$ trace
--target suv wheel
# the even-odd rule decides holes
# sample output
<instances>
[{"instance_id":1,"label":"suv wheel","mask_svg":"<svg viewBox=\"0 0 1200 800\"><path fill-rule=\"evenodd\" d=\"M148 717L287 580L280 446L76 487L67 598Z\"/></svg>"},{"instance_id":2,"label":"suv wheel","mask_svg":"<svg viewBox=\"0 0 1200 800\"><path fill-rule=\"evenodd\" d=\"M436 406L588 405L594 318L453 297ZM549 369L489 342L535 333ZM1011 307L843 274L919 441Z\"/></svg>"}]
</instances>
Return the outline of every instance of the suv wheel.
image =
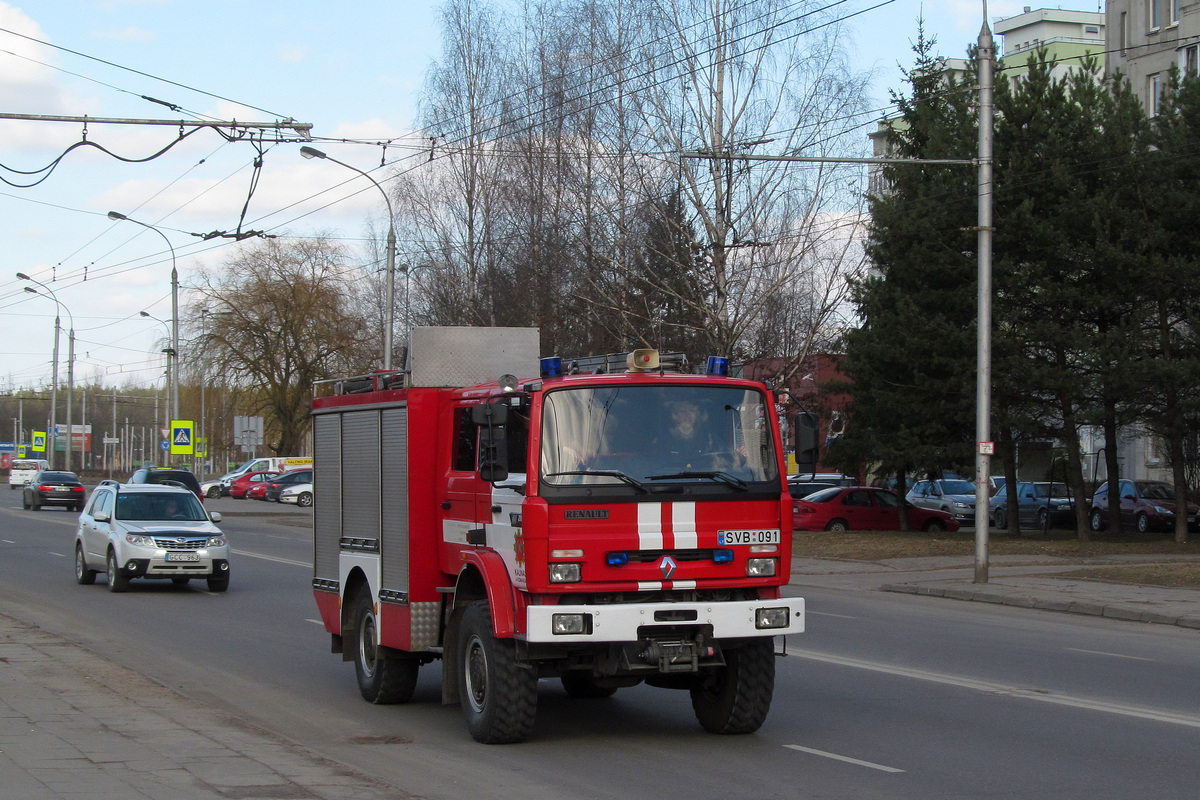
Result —
<instances>
[{"instance_id":1,"label":"suv wheel","mask_svg":"<svg viewBox=\"0 0 1200 800\"><path fill-rule=\"evenodd\" d=\"M97 572L88 568L82 546L77 543L75 554L75 571L77 583L81 585L90 585L94 584Z\"/></svg>"},{"instance_id":2,"label":"suv wheel","mask_svg":"<svg viewBox=\"0 0 1200 800\"><path fill-rule=\"evenodd\" d=\"M110 550L107 557L108 588L110 592L117 593L127 592L129 584L129 579L120 573L117 563L115 551Z\"/></svg>"}]
</instances>

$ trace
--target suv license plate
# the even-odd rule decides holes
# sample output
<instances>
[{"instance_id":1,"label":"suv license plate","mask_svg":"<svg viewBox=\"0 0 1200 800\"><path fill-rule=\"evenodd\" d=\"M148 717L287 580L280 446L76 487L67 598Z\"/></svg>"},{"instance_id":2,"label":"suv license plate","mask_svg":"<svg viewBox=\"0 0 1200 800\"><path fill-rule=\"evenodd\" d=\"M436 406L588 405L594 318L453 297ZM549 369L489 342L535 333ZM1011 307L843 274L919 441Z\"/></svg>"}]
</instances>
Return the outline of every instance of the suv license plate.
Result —
<instances>
[{"instance_id":1,"label":"suv license plate","mask_svg":"<svg viewBox=\"0 0 1200 800\"><path fill-rule=\"evenodd\" d=\"M165 556L165 561L176 562L194 562L200 560L200 556L196 553L183 552L177 553L168 552Z\"/></svg>"}]
</instances>

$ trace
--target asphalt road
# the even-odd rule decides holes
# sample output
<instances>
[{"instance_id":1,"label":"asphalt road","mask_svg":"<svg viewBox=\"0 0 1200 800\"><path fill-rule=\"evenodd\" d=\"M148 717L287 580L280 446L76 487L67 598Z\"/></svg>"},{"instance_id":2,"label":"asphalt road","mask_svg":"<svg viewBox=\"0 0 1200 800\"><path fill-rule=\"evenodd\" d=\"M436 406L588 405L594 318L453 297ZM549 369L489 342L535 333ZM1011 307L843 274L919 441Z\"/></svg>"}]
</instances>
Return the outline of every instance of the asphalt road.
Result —
<instances>
[{"instance_id":1,"label":"asphalt road","mask_svg":"<svg viewBox=\"0 0 1200 800\"><path fill-rule=\"evenodd\" d=\"M1194 798L1200 795L1200 640L1196 631L906 595L795 586L808 600L808 632L790 638L787 657L778 660L774 709L756 736L715 737L698 729L686 694L637 686L602 701L569 700L555 682L542 682L535 736L523 745L487 747L472 742L455 708L440 705L440 666L424 667L416 698L406 706L370 706L358 696L351 665L328 653L328 636L318 624L310 587L308 510L288 509L283 516L237 513L266 508L224 500L205 504L230 514L222 523L235 552L231 585L226 594L209 594L201 580L186 587L134 580L127 595L108 594L102 575L93 587L75 585L70 557L76 515L58 510L22 512L18 492L0 493L0 611L40 625L201 702L210 703L418 796L438 800L467 797L563 800L570 798L884 798Z\"/></svg>"}]
</instances>

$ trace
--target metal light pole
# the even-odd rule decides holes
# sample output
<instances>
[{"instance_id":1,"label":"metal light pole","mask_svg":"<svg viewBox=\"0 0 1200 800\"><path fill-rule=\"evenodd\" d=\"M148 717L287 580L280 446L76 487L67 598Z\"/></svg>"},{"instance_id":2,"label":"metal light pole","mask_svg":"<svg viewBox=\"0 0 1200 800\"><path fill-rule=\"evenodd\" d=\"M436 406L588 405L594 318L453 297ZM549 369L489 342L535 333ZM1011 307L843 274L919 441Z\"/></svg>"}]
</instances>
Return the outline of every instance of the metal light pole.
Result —
<instances>
[{"instance_id":1,"label":"metal light pole","mask_svg":"<svg viewBox=\"0 0 1200 800\"><path fill-rule=\"evenodd\" d=\"M978 38L979 81L980 88L979 109L978 223L977 230L978 263L977 294L978 313L977 326L977 368L976 425L977 431L974 583L988 583L988 556L989 534L990 462L993 446L990 433L992 292L993 172L993 73L994 41L987 21L985 0L983 26Z\"/></svg>"},{"instance_id":2,"label":"metal light pole","mask_svg":"<svg viewBox=\"0 0 1200 800\"><path fill-rule=\"evenodd\" d=\"M172 394L172 358L178 356L172 348L169 347L164 351L167 355L167 365L166 376L167 390L164 410L169 419L164 420L165 429L170 437L171 421L170 416L171 412L169 401ZM144 311L140 311L140 316L151 319L163 325L169 339L171 330L167 323L159 318ZM170 446L163 453L163 466L169 466Z\"/></svg>"},{"instance_id":3,"label":"metal light pole","mask_svg":"<svg viewBox=\"0 0 1200 800\"><path fill-rule=\"evenodd\" d=\"M44 284L23 273L17 273L18 279L30 281L43 289L56 304L55 341L53 360L52 404L50 430L49 434L51 442L49 462L53 468L57 441L56 428L56 416L58 373L58 358L60 323L61 310L66 310L70 320L68 366L68 394L66 410L67 439L65 449L64 469L70 472L73 436L72 432L73 371L74 351L74 331L73 316L68 308L58 300L54 291ZM42 293L32 287L25 287L25 292L41 295Z\"/></svg>"},{"instance_id":4,"label":"metal light pole","mask_svg":"<svg viewBox=\"0 0 1200 800\"><path fill-rule=\"evenodd\" d=\"M318 158L331 161L354 171L370 180L383 195L388 210L389 224L387 243L387 268L386 317L383 351L383 370L392 370L393 331L394 323L394 301L396 238L394 230L394 214L390 197L380 184L369 174L358 168L340 161L315 148L304 146L299 151L305 159Z\"/></svg>"},{"instance_id":5,"label":"metal light pole","mask_svg":"<svg viewBox=\"0 0 1200 800\"><path fill-rule=\"evenodd\" d=\"M107 215L113 221L128 221L154 231L160 235L168 245L172 260L171 283L172 306L171 345L171 353L173 360L169 359L168 366L170 372L173 367L172 393L170 398L172 418L179 419L179 326L178 303L178 277L175 251L168 237L156 226L133 219L114 211L110 211ZM142 316L149 316L146 312L142 312Z\"/></svg>"}]
</instances>

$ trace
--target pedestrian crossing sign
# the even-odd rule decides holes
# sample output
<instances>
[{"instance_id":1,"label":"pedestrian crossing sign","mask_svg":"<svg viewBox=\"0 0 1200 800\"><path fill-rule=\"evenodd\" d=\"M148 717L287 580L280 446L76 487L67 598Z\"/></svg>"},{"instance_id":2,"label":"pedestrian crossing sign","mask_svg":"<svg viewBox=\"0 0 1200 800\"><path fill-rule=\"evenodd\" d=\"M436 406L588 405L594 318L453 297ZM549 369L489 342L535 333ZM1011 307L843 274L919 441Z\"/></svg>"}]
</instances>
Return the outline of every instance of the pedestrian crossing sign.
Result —
<instances>
[{"instance_id":1,"label":"pedestrian crossing sign","mask_svg":"<svg viewBox=\"0 0 1200 800\"><path fill-rule=\"evenodd\" d=\"M45 452L46 448L46 431L31 431L31 445L30 449L34 452Z\"/></svg>"},{"instance_id":2,"label":"pedestrian crossing sign","mask_svg":"<svg viewBox=\"0 0 1200 800\"><path fill-rule=\"evenodd\" d=\"M193 440L194 425L192 420L172 420L170 427L170 455L194 455Z\"/></svg>"}]
</instances>

